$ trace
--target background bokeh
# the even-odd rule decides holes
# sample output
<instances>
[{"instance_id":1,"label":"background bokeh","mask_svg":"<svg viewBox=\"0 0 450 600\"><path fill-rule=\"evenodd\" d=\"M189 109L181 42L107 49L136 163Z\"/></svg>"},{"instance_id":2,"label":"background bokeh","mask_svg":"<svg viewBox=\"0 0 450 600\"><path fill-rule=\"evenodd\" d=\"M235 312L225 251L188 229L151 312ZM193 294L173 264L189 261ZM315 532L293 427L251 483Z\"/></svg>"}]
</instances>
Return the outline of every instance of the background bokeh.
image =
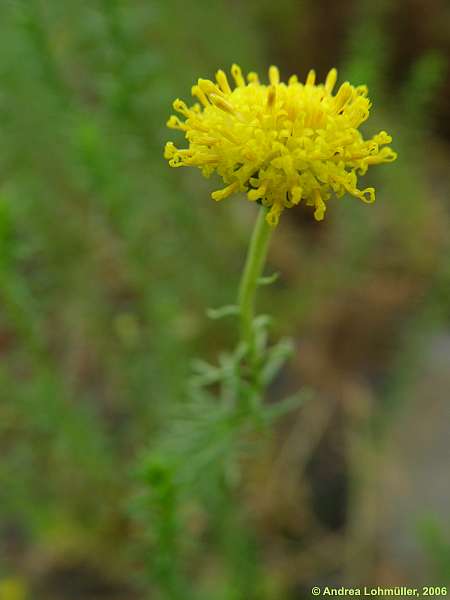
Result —
<instances>
[{"instance_id":1,"label":"background bokeh","mask_svg":"<svg viewBox=\"0 0 450 600\"><path fill-rule=\"evenodd\" d=\"M284 214L271 246L268 271L280 271L279 281L261 292L260 308L276 315L272 336L292 335L297 352L271 391L309 387L312 399L281 421L259 450L245 459L235 498L243 525L230 534L227 548L217 548L209 535L209 519L228 522L229 510L218 502L215 515L205 514L192 500L185 510L182 570L189 584L182 599L291 600L309 598L312 585L441 585L450 581L449 467L450 317L449 207L450 109L450 5L444 0L342 0L247 0L89 0L2 0L0 7L0 600L179 599L159 592L152 565L160 550L164 512L154 514L141 467L168 429L173 406L182 402L192 355L215 361L218 351L236 341L233 322L207 320L204 309L233 301L256 206L238 197L216 205L208 196L215 185L193 170L170 170L162 156L164 141L178 138L164 127L175 96L189 100L192 82L238 62L244 70L266 71L269 64L278 64L284 77L315 67L321 79L332 66L338 66L341 80L368 84L374 107L365 131L388 130L399 157L395 164L372 168L366 177L377 189L377 202L369 207L348 196L330 205L326 220L318 225L302 205Z\"/></svg>"}]
</instances>

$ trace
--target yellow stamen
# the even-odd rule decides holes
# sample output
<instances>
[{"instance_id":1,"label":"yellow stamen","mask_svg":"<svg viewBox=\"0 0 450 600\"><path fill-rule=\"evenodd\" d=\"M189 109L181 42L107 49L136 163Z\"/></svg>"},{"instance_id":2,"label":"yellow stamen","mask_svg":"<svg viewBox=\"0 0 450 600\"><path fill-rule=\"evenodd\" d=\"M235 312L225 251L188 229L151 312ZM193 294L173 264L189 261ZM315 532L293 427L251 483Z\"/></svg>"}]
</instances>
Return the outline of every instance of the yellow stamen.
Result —
<instances>
[{"instance_id":1,"label":"yellow stamen","mask_svg":"<svg viewBox=\"0 0 450 600\"><path fill-rule=\"evenodd\" d=\"M259 85L260 83L260 81L257 73L255 72L249 72L247 75L247 79L249 83L251 83Z\"/></svg>"},{"instance_id":2,"label":"yellow stamen","mask_svg":"<svg viewBox=\"0 0 450 600\"><path fill-rule=\"evenodd\" d=\"M202 88L198 85L194 85L191 90L191 94L199 99L203 106L205 107L209 105L209 103L207 97Z\"/></svg>"},{"instance_id":3,"label":"yellow stamen","mask_svg":"<svg viewBox=\"0 0 450 600\"><path fill-rule=\"evenodd\" d=\"M275 85L271 85L268 90L267 105L270 109L271 108L275 105L276 95L276 89Z\"/></svg>"},{"instance_id":4,"label":"yellow stamen","mask_svg":"<svg viewBox=\"0 0 450 600\"><path fill-rule=\"evenodd\" d=\"M182 114L186 117L189 117L191 113L186 104L180 99L176 99L173 103L173 109Z\"/></svg>"},{"instance_id":5,"label":"yellow stamen","mask_svg":"<svg viewBox=\"0 0 450 600\"><path fill-rule=\"evenodd\" d=\"M280 216L284 209L284 208L283 204L279 203L274 203L271 207L266 217L267 223L273 227L274 227L278 224Z\"/></svg>"},{"instance_id":6,"label":"yellow stamen","mask_svg":"<svg viewBox=\"0 0 450 600\"><path fill-rule=\"evenodd\" d=\"M215 85L212 81L205 79L199 79L198 82L198 86L206 95L215 94L220 96L224 95L217 85Z\"/></svg>"},{"instance_id":7,"label":"yellow stamen","mask_svg":"<svg viewBox=\"0 0 450 600\"><path fill-rule=\"evenodd\" d=\"M315 208L314 217L317 221L320 221L324 219L325 212L326 210L326 206L318 189L313 190L313 196L314 204Z\"/></svg>"},{"instance_id":8,"label":"yellow stamen","mask_svg":"<svg viewBox=\"0 0 450 600\"><path fill-rule=\"evenodd\" d=\"M218 108L230 114L234 114L234 110L231 104L228 102L223 98L215 94L210 94L209 98L210 98L211 102Z\"/></svg>"},{"instance_id":9,"label":"yellow stamen","mask_svg":"<svg viewBox=\"0 0 450 600\"><path fill-rule=\"evenodd\" d=\"M260 187L256 189L252 189L248 191L247 196L250 201L255 201L263 198L266 192L267 187L267 183L265 181Z\"/></svg>"},{"instance_id":10,"label":"yellow stamen","mask_svg":"<svg viewBox=\"0 0 450 600\"><path fill-rule=\"evenodd\" d=\"M297 204L301 201L302 191L301 187L297 186L295 186L291 189L290 194L290 198L293 205Z\"/></svg>"},{"instance_id":11,"label":"yellow stamen","mask_svg":"<svg viewBox=\"0 0 450 600\"><path fill-rule=\"evenodd\" d=\"M357 197L361 199L364 202L370 204L374 202L375 202L375 189L371 187L365 189L361 191L356 190L357 192Z\"/></svg>"},{"instance_id":12,"label":"yellow stamen","mask_svg":"<svg viewBox=\"0 0 450 600\"><path fill-rule=\"evenodd\" d=\"M308 73L306 80L306 85L309 86L307 85L313 86L315 83L316 78L316 74L314 69L311 69Z\"/></svg>"},{"instance_id":13,"label":"yellow stamen","mask_svg":"<svg viewBox=\"0 0 450 600\"><path fill-rule=\"evenodd\" d=\"M335 107L337 113L341 110L351 97L353 92L352 87L347 81L341 85L335 98Z\"/></svg>"},{"instance_id":14,"label":"yellow stamen","mask_svg":"<svg viewBox=\"0 0 450 600\"><path fill-rule=\"evenodd\" d=\"M223 189L212 192L211 197L216 201L220 201L228 197L237 191L238 191L239 187L239 182L234 182Z\"/></svg>"},{"instance_id":15,"label":"yellow stamen","mask_svg":"<svg viewBox=\"0 0 450 600\"><path fill-rule=\"evenodd\" d=\"M269 78L270 84L274 86L279 84L280 79L280 75L279 71L277 67L273 65L269 67Z\"/></svg>"},{"instance_id":16,"label":"yellow stamen","mask_svg":"<svg viewBox=\"0 0 450 600\"><path fill-rule=\"evenodd\" d=\"M238 65L234 64L233 64L231 68L231 72L234 79L237 87L245 87L245 81L242 75L242 73L241 69Z\"/></svg>"},{"instance_id":17,"label":"yellow stamen","mask_svg":"<svg viewBox=\"0 0 450 600\"><path fill-rule=\"evenodd\" d=\"M216 74L216 79L221 89L225 94L229 94L231 93L231 89L229 85L227 77L224 71L222 70L218 70Z\"/></svg>"},{"instance_id":18,"label":"yellow stamen","mask_svg":"<svg viewBox=\"0 0 450 600\"><path fill-rule=\"evenodd\" d=\"M337 79L337 70L333 67L328 73L325 82L325 89L328 94L331 94L336 83Z\"/></svg>"},{"instance_id":19,"label":"yellow stamen","mask_svg":"<svg viewBox=\"0 0 450 600\"><path fill-rule=\"evenodd\" d=\"M182 123L178 117L174 115L172 115L168 120L166 124L168 128L182 130L186 130L188 129L186 125Z\"/></svg>"}]
</instances>

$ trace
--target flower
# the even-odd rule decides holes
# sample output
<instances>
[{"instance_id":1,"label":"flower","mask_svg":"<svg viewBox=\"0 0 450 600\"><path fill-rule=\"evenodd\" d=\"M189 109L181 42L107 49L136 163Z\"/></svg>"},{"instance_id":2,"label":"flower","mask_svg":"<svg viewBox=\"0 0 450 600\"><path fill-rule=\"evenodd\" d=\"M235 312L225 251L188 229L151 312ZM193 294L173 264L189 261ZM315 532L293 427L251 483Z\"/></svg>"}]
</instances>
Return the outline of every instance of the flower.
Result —
<instances>
[{"instance_id":1,"label":"flower","mask_svg":"<svg viewBox=\"0 0 450 600\"><path fill-rule=\"evenodd\" d=\"M183 131L189 143L188 149L179 149L171 142L166 143L164 155L172 167L197 166L207 178L216 171L227 186L212 193L213 200L221 200L237 192L245 192L250 201L258 201L269 208L266 219L270 225L276 225L283 210L303 202L314 207L315 220L323 220L331 194L341 197L347 192L369 204L375 200L375 188L358 189L357 174L364 175L370 165L395 161L397 154L385 145L391 142L391 137L384 130L365 141L358 128L368 117L371 104L367 96L367 87L363 85L355 87L345 81L333 96L338 71L334 68L329 71L324 84L315 84L316 76L313 70L308 73L305 83L300 83L295 75L286 83L281 82L277 67L271 66L268 73L269 84L261 84L256 73L250 72L245 80L239 66L233 65L230 71L236 84L233 90L223 70L216 72L216 82L201 78L192 88L192 94L200 101L189 108L180 98L174 101L173 108L186 119L171 115L167 127Z\"/></svg>"}]
</instances>

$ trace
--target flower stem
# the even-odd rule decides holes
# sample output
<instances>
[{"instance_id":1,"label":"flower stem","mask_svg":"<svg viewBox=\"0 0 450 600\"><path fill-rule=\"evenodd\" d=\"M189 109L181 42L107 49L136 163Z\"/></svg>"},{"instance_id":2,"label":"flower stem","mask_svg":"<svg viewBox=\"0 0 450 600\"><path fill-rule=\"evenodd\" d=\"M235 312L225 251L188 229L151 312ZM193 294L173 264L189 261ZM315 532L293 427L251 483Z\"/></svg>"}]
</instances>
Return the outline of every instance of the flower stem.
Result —
<instances>
[{"instance_id":1,"label":"flower stem","mask_svg":"<svg viewBox=\"0 0 450 600\"><path fill-rule=\"evenodd\" d=\"M257 220L254 227L239 288L238 302L240 310L240 335L241 341L245 342L249 345L250 354L253 354L253 329L252 324L254 316L254 310L255 294L259 278L261 277L267 255L268 247L272 232L272 227L266 222L266 209L261 207Z\"/></svg>"}]
</instances>

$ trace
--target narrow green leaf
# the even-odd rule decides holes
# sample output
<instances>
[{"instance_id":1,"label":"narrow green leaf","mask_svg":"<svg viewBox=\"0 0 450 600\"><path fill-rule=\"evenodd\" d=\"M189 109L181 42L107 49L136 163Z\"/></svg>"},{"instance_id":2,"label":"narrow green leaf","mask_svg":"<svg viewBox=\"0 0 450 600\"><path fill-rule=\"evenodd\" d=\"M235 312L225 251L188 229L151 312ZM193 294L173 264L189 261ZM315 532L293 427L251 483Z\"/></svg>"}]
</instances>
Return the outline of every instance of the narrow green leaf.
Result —
<instances>
[{"instance_id":1,"label":"narrow green leaf","mask_svg":"<svg viewBox=\"0 0 450 600\"><path fill-rule=\"evenodd\" d=\"M239 307L236 305L227 305L217 308L211 308L207 309L207 316L211 319L215 320L223 318L229 316L235 316L239 314Z\"/></svg>"}]
</instances>

